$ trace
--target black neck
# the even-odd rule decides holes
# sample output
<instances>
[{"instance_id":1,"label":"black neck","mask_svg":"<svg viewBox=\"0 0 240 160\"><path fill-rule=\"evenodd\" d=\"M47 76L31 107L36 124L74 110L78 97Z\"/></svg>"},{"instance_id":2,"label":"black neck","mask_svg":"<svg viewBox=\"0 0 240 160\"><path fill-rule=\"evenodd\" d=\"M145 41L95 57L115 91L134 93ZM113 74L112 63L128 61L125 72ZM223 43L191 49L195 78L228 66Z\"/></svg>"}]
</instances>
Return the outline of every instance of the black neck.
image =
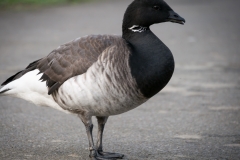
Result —
<instances>
[{"instance_id":1,"label":"black neck","mask_svg":"<svg viewBox=\"0 0 240 160\"><path fill-rule=\"evenodd\" d=\"M127 10L124 15L122 27L122 37L126 40L130 38L135 33L140 33L150 30L149 27L150 26L147 26L140 24L137 22L133 21L134 17L130 17L132 16L132 14L128 14ZM138 30L137 32L135 31Z\"/></svg>"},{"instance_id":2,"label":"black neck","mask_svg":"<svg viewBox=\"0 0 240 160\"><path fill-rule=\"evenodd\" d=\"M171 52L166 46L158 37L154 35L150 29L143 32L132 32L131 30L127 30L123 33L123 37L128 43L130 49L132 53L131 54L129 62L132 76L135 78L139 88L145 97L150 98L161 90L169 81L173 73L174 69L174 60Z\"/></svg>"},{"instance_id":3,"label":"black neck","mask_svg":"<svg viewBox=\"0 0 240 160\"><path fill-rule=\"evenodd\" d=\"M131 40L131 38L133 38L137 36L139 34L144 35L144 32L146 32L150 30L149 27L145 27L138 25L133 25L129 27L124 26L126 27L123 27L122 37L126 40Z\"/></svg>"}]
</instances>

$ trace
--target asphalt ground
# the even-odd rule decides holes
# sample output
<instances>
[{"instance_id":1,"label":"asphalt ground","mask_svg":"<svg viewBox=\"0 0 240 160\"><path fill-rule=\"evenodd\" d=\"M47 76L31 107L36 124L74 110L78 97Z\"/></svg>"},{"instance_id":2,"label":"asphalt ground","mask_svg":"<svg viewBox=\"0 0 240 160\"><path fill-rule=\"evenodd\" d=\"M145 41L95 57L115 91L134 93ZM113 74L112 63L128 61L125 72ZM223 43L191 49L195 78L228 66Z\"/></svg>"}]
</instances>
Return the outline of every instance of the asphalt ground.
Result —
<instances>
[{"instance_id":1,"label":"asphalt ground","mask_svg":"<svg viewBox=\"0 0 240 160\"><path fill-rule=\"evenodd\" d=\"M240 1L236 0L166 0L170 6L186 20L186 25L182 25L170 23L159 24L151 27L155 34L170 48L174 55L176 64L175 72L169 84L159 93L147 102L135 109L123 114L110 117L106 125L104 139L104 147L106 151L122 153L126 155L125 159L134 160L186 160L190 159L209 160L215 159L220 160L240 160L240 154L240 44L240 32L239 11ZM24 68L31 62L45 56L61 44L81 36L92 34L121 34L121 26L123 14L131 0L100 0L96 2L78 5L62 6L14 11L0 11L0 78L1 82L18 71ZM84 126L78 117L45 107L39 107L20 99L8 97L0 97L0 159L7 160L34 159L43 160L83 160L88 159L88 142ZM96 137L96 128L93 133ZM96 120L94 119L95 128Z\"/></svg>"}]
</instances>

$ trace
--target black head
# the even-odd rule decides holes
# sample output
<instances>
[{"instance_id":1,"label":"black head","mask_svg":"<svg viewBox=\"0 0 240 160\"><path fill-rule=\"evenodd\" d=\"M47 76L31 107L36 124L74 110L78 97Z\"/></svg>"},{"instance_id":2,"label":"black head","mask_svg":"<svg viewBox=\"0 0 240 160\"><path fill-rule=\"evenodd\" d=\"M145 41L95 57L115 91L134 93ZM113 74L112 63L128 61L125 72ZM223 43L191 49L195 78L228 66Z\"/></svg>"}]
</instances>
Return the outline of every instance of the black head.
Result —
<instances>
[{"instance_id":1,"label":"black head","mask_svg":"<svg viewBox=\"0 0 240 160\"><path fill-rule=\"evenodd\" d=\"M185 23L185 20L172 10L172 9L165 1L161 0L134 0L128 7L125 13L123 23L123 30L124 28L126 29L133 26L134 25L136 25L144 27L148 27L153 24L164 22L171 22L183 24Z\"/></svg>"}]
</instances>

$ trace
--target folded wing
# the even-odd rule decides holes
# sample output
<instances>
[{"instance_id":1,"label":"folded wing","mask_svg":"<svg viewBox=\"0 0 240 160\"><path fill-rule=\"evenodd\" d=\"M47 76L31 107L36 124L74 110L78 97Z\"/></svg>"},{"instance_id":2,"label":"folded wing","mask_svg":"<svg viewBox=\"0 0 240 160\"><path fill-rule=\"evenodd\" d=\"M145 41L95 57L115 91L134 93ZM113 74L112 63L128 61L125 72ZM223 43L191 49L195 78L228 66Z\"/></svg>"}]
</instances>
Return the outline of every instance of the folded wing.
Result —
<instances>
[{"instance_id":1,"label":"folded wing","mask_svg":"<svg viewBox=\"0 0 240 160\"><path fill-rule=\"evenodd\" d=\"M35 69L39 69L40 73L44 73L43 74L40 80L45 81L49 89L48 94L52 94L56 90L68 79L77 75L85 73L90 66L95 62L96 62L99 56L104 50L110 46L115 44L121 37L117 36L99 35L93 35L91 36L82 37L60 46L56 49L52 51L49 55L39 60L33 62L25 69L12 76L5 81L2 85L5 85L10 82L21 77L21 76L30 71Z\"/></svg>"}]
</instances>

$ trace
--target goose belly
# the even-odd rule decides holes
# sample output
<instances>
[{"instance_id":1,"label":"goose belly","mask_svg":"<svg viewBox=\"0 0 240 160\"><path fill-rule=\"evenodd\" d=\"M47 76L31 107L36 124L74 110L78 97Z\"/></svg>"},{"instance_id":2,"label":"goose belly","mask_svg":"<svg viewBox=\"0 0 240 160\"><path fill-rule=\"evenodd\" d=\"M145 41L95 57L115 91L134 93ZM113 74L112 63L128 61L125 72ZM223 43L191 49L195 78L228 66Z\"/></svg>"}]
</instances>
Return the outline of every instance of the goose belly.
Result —
<instances>
[{"instance_id":1,"label":"goose belly","mask_svg":"<svg viewBox=\"0 0 240 160\"><path fill-rule=\"evenodd\" d=\"M119 74L112 72L108 71L108 69L103 70L99 67L93 67L84 74L77 76L71 78L64 83L53 95L54 100L64 109L74 113L81 113L86 112L94 116L107 116L119 114L130 110L136 107L146 101L146 100L135 86L135 82L129 77L125 77L121 74L129 75L127 73L123 73Z\"/></svg>"}]
</instances>

